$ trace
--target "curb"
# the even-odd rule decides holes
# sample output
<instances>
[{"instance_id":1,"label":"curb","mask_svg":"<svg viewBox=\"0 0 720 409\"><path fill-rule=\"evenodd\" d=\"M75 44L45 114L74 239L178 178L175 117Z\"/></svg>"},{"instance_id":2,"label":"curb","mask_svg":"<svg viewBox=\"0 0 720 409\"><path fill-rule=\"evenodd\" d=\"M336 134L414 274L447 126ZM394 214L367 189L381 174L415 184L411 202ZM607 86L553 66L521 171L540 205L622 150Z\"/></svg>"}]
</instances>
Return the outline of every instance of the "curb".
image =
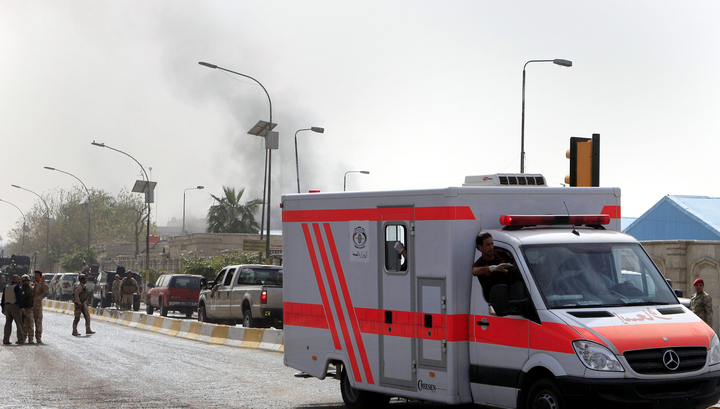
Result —
<instances>
[{"instance_id":1,"label":"curb","mask_svg":"<svg viewBox=\"0 0 720 409\"><path fill-rule=\"evenodd\" d=\"M179 338L197 341L214 345L220 345L250 349L257 349L284 353L284 338L282 330L272 329L247 328L202 322L142 314L138 312L91 307L90 312L94 319ZM74 314L74 303L43 299L43 310L57 313Z\"/></svg>"}]
</instances>

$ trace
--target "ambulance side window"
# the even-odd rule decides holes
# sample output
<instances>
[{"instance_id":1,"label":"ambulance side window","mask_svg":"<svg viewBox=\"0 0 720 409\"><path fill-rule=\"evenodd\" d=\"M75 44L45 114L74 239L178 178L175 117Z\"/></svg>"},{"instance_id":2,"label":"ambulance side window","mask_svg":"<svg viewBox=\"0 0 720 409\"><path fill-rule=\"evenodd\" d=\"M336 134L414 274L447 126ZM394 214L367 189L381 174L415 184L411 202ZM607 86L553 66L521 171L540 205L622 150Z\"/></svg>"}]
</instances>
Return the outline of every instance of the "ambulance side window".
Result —
<instances>
[{"instance_id":1,"label":"ambulance side window","mask_svg":"<svg viewBox=\"0 0 720 409\"><path fill-rule=\"evenodd\" d=\"M385 260L385 267L387 271L407 271L407 251L406 247L407 239L406 234L407 230L405 226L401 224L389 224L385 226L384 236Z\"/></svg>"}]
</instances>

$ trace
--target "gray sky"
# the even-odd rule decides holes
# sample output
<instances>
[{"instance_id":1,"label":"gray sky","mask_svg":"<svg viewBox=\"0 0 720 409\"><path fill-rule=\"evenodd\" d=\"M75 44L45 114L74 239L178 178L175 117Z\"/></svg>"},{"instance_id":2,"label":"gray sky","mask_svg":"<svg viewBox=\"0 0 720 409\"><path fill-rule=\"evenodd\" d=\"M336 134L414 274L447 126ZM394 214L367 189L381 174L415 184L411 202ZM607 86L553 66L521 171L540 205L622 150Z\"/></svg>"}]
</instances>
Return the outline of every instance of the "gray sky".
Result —
<instances>
[{"instance_id":1,"label":"gray sky","mask_svg":"<svg viewBox=\"0 0 720 409\"><path fill-rule=\"evenodd\" d=\"M273 153L273 229L281 227L278 206L281 193L297 191L293 134L300 128L325 127L325 134L299 133L301 190L340 191L346 170L369 170L370 175L348 174L348 191L460 186L466 175L519 171L522 69L528 59L572 59L572 69L543 63L528 65L526 89L526 172L544 174L552 187L561 185L569 167L565 154L571 136L601 135L601 185L622 188L623 216L639 216L667 194L720 195L713 166L719 148L720 67L720 2L624 1L362 1L45 1L3 0L0 5L0 107L3 161L0 197L28 212L38 197L10 186L16 184L42 194L78 184L72 177L43 169L47 165L72 173L89 185L116 194L140 177L140 169L131 159L112 151L91 146L93 139L129 153L145 166L158 183L153 218L161 226L173 218L182 219L183 189L204 184L205 191L187 191L187 217L203 217L212 202L208 194L222 195L222 185L246 189L243 201L262 196L264 149L260 138L246 133L259 120L269 120L268 102L263 90L252 81L197 65L202 60L257 78L269 91L281 147ZM19 211L0 202L0 234L4 238L20 219Z\"/></svg>"}]
</instances>

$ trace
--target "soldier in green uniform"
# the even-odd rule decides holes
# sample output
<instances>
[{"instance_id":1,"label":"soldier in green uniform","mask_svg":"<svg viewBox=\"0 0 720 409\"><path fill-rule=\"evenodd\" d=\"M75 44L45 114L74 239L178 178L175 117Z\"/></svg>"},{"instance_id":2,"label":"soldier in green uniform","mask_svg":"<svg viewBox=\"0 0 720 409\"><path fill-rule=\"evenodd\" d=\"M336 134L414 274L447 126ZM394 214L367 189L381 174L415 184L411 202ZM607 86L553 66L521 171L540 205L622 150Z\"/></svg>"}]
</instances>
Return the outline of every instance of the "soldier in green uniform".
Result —
<instances>
[{"instance_id":1,"label":"soldier in green uniform","mask_svg":"<svg viewBox=\"0 0 720 409\"><path fill-rule=\"evenodd\" d=\"M37 344L42 344L42 334L43 328L42 324L43 318L43 300L44 294L48 292L49 288L45 281L45 278L41 270L36 270L34 273L34 278L33 287L34 299L32 308L32 312L35 328L35 340Z\"/></svg>"},{"instance_id":2,"label":"soldier in green uniform","mask_svg":"<svg viewBox=\"0 0 720 409\"><path fill-rule=\"evenodd\" d=\"M86 287L87 280L87 276L82 273L79 277L79 284L76 285L74 291L74 298L75 308L74 313L75 317L73 323L73 331L72 335L76 336L80 335L77 330L77 327L80 320L80 316L83 315L85 322L86 330L86 334L94 334L95 332L91 330L91 321L89 311L89 294Z\"/></svg>"},{"instance_id":3,"label":"soldier in green uniform","mask_svg":"<svg viewBox=\"0 0 720 409\"><path fill-rule=\"evenodd\" d=\"M30 283L30 277L27 275L22 275L21 280L22 284L21 291L25 308L23 315L23 332L28 344L34 344L33 334L34 332L33 323L34 325L33 310L34 296L33 287Z\"/></svg>"},{"instance_id":4,"label":"soldier in green uniform","mask_svg":"<svg viewBox=\"0 0 720 409\"><path fill-rule=\"evenodd\" d=\"M133 277L132 271L128 271L127 276L122 280L121 285L122 298L121 301L121 309L126 310L132 309L133 303L134 293L140 292L139 284L137 282Z\"/></svg>"},{"instance_id":5,"label":"soldier in green uniform","mask_svg":"<svg viewBox=\"0 0 720 409\"><path fill-rule=\"evenodd\" d=\"M704 281L702 278L698 278L693 283L696 293L691 299L690 304L690 309L708 325L712 328L713 317L712 302L711 296L704 291Z\"/></svg>"}]
</instances>

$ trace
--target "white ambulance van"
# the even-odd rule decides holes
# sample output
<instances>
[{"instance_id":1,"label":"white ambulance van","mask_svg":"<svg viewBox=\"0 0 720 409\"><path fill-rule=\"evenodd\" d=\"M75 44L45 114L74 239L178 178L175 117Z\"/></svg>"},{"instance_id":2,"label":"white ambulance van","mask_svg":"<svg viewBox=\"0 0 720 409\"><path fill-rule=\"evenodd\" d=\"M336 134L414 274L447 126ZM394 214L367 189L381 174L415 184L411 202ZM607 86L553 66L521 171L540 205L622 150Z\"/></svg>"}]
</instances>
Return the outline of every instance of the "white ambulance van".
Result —
<instances>
[{"instance_id":1,"label":"white ambulance van","mask_svg":"<svg viewBox=\"0 0 720 409\"><path fill-rule=\"evenodd\" d=\"M620 232L620 189L612 188L547 187L542 175L498 174L467 178L464 186L425 190L293 194L283 195L285 365L298 369L301 376L339 379L343 400L348 408L374 408L387 403L391 396L450 404L473 403L502 408L573 408L577 407L706 408L720 400L720 343L713 330L682 305L638 241ZM495 254L513 265L495 286L486 289L472 273L472 265L480 256L475 240L482 231L493 236Z\"/></svg>"}]
</instances>

